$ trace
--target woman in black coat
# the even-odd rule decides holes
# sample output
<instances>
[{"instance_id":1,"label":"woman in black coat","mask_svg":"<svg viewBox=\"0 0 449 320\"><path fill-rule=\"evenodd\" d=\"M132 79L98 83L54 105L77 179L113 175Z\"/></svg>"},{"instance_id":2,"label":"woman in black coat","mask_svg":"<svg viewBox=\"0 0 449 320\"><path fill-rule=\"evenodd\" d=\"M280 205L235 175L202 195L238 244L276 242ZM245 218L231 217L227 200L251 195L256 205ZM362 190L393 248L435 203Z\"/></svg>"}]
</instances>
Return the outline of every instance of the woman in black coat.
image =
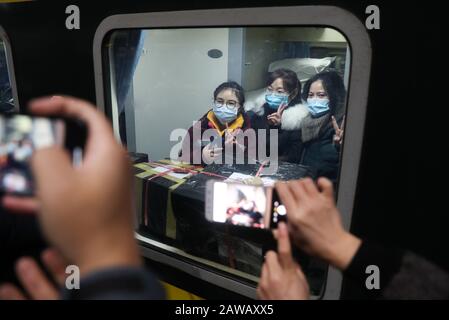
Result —
<instances>
[{"instance_id":1,"label":"woman in black coat","mask_svg":"<svg viewBox=\"0 0 449 320\"><path fill-rule=\"evenodd\" d=\"M335 71L327 71L319 73L307 81L302 94L303 100L307 100L307 106L309 113L302 121L300 130L295 132L291 132L289 137L290 147L288 153L288 161L298 163L306 166L310 166L315 172L317 177L322 176L326 177L335 182L338 176L339 160L339 152L342 141L344 121L346 91L341 77Z\"/></svg>"},{"instance_id":2,"label":"woman in black coat","mask_svg":"<svg viewBox=\"0 0 449 320\"><path fill-rule=\"evenodd\" d=\"M297 131L300 127L302 119L308 114L306 106L301 103L301 84L295 72L288 69L277 69L268 75L266 92L263 100L259 99L251 106L248 102L245 106L251 121L251 127L257 131L265 130L266 134L266 155L272 157L270 153L270 130L277 130L278 137L277 141L271 141L277 144L277 153L280 160L286 160L287 153L290 146L291 131ZM275 146L271 146L274 152Z\"/></svg>"}]
</instances>

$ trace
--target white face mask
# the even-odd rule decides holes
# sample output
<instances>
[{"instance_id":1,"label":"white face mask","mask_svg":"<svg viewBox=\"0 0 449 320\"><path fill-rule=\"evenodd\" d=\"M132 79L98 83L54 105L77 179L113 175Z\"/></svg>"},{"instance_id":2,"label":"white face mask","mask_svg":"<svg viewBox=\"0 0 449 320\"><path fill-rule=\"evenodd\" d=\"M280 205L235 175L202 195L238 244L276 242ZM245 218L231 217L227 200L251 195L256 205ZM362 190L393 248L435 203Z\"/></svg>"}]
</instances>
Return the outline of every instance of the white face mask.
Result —
<instances>
[{"instance_id":1,"label":"white face mask","mask_svg":"<svg viewBox=\"0 0 449 320\"><path fill-rule=\"evenodd\" d=\"M312 117L317 117L327 113L330 110L329 105L330 102L328 98L321 99L319 98L308 98L307 100L307 104L309 112L311 113Z\"/></svg>"},{"instance_id":2,"label":"white face mask","mask_svg":"<svg viewBox=\"0 0 449 320\"><path fill-rule=\"evenodd\" d=\"M233 121L237 118L238 111L238 107L232 108L231 108L226 105L215 103L214 104L213 111L218 120L223 124L232 122Z\"/></svg>"}]
</instances>

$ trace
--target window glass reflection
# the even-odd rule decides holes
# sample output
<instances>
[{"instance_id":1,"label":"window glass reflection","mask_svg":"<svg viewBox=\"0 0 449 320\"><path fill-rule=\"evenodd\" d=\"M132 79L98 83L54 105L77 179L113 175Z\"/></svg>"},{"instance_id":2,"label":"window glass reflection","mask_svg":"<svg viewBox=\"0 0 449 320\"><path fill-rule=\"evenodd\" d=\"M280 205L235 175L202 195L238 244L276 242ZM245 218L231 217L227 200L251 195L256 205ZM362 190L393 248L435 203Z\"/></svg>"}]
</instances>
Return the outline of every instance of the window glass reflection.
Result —
<instances>
[{"instance_id":1,"label":"window glass reflection","mask_svg":"<svg viewBox=\"0 0 449 320\"><path fill-rule=\"evenodd\" d=\"M114 31L105 43L104 52L109 63L111 104L110 108L116 132L128 149L135 163L136 179L136 200L139 232L146 237L171 246L191 255L221 265L226 272L253 279L259 275L267 243L256 235L242 229L234 230L208 222L205 218L205 204L206 182L211 179L249 184L272 185L274 181L323 176L337 182L344 131L347 80L349 76L349 47L343 35L331 28L293 27L252 27L248 28L209 28L122 30ZM325 278L326 266L297 252L297 259L302 263L314 293L319 293Z\"/></svg>"}]
</instances>

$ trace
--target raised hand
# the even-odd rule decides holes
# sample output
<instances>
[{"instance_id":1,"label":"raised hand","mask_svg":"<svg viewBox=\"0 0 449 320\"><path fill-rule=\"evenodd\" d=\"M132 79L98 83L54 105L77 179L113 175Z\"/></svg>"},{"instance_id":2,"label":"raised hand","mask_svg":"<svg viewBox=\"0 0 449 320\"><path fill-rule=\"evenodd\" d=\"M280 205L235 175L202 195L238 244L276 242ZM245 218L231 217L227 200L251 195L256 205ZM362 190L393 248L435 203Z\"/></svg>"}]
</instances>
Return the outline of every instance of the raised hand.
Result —
<instances>
[{"instance_id":1,"label":"raised hand","mask_svg":"<svg viewBox=\"0 0 449 320\"><path fill-rule=\"evenodd\" d=\"M222 154L223 148L218 148L211 145L213 144L209 143L203 149L202 153L203 157L203 161L207 164L209 164L213 163L215 159L219 158Z\"/></svg>"},{"instance_id":2,"label":"raised hand","mask_svg":"<svg viewBox=\"0 0 449 320\"><path fill-rule=\"evenodd\" d=\"M235 145L240 148L240 149L245 150L245 146L239 143L238 144L237 136L240 136L238 135L243 134L243 131L240 129L236 129L232 131L228 130L226 130L225 135L225 145L229 145L231 144Z\"/></svg>"},{"instance_id":3,"label":"raised hand","mask_svg":"<svg viewBox=\"0 0 449 320\"><path fill-rule=\"evenodd\" d=\"M287 107L289 105L285 104L281 104L276 112L269 115L267 117L269 124L273 125L274 126L278 126L281 124L282 120L282 114L283 112Z\"/></svg>"},{"instance_id":4,"label":"raised hand","mask_svg":"<svg viewBox=\"0 0 449 320\"><path fill-rule=\"evenodd\" d=\"M331 121L332 119L332 124L335 131L335 133L333 137L333 140L334 144L338 144L341 145L343 141L344 125L345 120L345 116L343 116L343 119L341 125L339 126L334 116L332 116Z\"/></svg>"}]
</instances>

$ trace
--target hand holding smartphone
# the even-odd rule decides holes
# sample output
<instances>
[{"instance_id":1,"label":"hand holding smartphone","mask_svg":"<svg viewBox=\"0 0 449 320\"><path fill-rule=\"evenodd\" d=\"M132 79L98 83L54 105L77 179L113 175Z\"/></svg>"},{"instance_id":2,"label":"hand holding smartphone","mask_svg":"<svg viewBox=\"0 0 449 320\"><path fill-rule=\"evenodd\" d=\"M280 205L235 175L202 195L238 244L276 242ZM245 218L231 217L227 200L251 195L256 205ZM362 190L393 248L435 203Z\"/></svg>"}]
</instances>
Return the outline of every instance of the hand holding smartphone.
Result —
<instances>
[{"instance_id":1,"label":"hand holding smartphone","mask_svg":"<svg viewBox=\"0 0 449 320\"><path fill-rule=\"evenodd\" d=\"M224 223L237 226L241 226L262 229L274 229L280 221L286 221L287 213L285 206L280 201L274 187L258 186L210 180L207 184L206 191L206 219L212 222Z\"/></svg>"},{"instance_id":2,"label":"hand holding smartphone","mask_svg":"<svg viewBox=\"0 0 449 320\"><path fill-rule=\"evenodd\" d=\"M81 122L71 119L44 117L36 117L20 114L15 115L6 115L0 116L0 194L7 194L19 196L32 196L34 193L34 184L29 162L34 151L39 149L56 145L63 146L71 153L72 159L75 163L81 160L87 133L85 127Z\"/></svg>"}]
</instances>

